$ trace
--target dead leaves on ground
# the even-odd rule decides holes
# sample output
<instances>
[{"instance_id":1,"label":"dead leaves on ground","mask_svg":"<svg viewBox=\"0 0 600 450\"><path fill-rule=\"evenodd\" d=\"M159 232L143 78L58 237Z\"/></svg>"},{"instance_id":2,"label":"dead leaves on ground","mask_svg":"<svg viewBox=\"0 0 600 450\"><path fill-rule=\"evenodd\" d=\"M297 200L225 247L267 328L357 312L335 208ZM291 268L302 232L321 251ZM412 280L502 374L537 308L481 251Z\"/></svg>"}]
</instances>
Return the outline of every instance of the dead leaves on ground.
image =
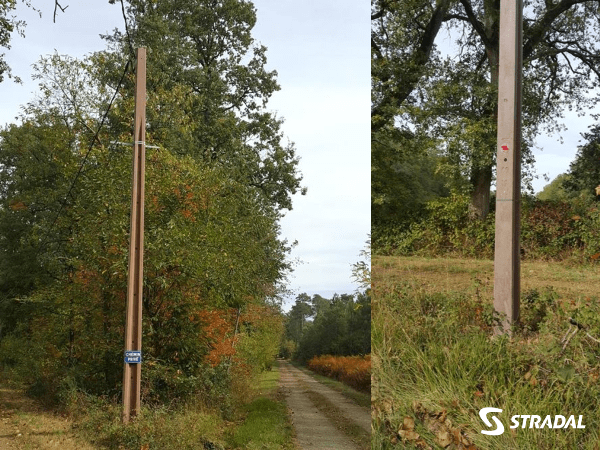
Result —
<instances>
[{"instance_id":1,"label":"dead leaves on ground","mask_svg":"<svg viewBox=\"0 0 600 450\"><path fill-rule=\"evenodd\" d=\"M420 404L416 403L413 407L416 418L407 416L403 418L402 423L397 427L392 426L390 422L386 420L386 424L391 434L391 440L392 444L402 443L411 445L420 450L433 450L433 448L416 430L417 425L426 430L435 436L434 443L440 447L449 450L477 450L477 447L472 443L463 430L460 425L455 425L447 415L446 409L436 412L429 411ZM393 406L389 400L382 405L383 411L391 413Z\"/></svg>"}]
</instances>

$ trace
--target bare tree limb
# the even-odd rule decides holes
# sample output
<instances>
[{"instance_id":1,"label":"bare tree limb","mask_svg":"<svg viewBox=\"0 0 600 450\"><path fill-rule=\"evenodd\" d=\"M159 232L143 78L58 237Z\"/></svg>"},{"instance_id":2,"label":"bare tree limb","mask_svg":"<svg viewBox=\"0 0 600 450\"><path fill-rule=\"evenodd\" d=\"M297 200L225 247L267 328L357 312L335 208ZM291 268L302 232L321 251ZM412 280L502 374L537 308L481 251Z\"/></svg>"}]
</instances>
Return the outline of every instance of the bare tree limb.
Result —
<instances>
[{"instance_id":1,"label":"bare tree limb","mask_svg":"<svg viewBox=\"0 0 600 450\"><path fill-rule=\"evenodd\" d=\"M66 9L67 9L69 5L63 7L59 4L58 0L55 0L54 14L53 17L53 23L57 23L56 22L57 9L59 9L64 13Z\"/></svg>"},{"instance_id":2,"label":"bare tree limb","mask_svg":"<svg viewBox=\"0 0 600 450\"><path fill-rule=\"evenodd\" d=\"M524 43L523 52L523 59L526 60L531 56L536 46L541 42L555 20L573 6L591 0L563 0L554 6L551 2L551 6L532 28L529 39Z\"/></svg>"}]
</instances>

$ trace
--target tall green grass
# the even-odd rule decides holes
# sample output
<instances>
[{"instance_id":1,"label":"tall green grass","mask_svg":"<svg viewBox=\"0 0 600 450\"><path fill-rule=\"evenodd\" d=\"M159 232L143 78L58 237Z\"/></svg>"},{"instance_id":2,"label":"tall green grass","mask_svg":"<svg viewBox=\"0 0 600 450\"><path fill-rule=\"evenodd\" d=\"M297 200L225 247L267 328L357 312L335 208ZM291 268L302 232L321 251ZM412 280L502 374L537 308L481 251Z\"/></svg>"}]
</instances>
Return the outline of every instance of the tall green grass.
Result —
<instances>
[{"instance_id":1,"label":"tall green grass","mask_svg":"<svg viewBox=\"0 0 600 450\"><path fill-rule=\"evenodd\" d=\"M242 425L235 429L233 434L229 442L234 446L231 448L250 449L276 450L285 449L293 449L291 442L292 427L287 418L287 409L285 404L274 399L262 397L254 401L246 407L246 416Z\"/></svg>"},{"instance_id":2,"label":"tall green grass","mask_svg":"<svg viewBox=\"0 0 600 450\"><path fill-rule=\"evenodd\" d=\"M189 398L179 404L148 407L144 406L138 417L127 425L121 423L121 405L115 401L73 391L71 397L67 402L67 411L74 419L76 429L82 438L101 448L120 450L146 450L249 449L262 449L266 450L293 449L292 438L292 426L284 401L278 395L279 370L273 366L273 370L263 372L254 379L243 384L247 391L241 400L233 402L236 406L231 418L225 420L221 410L205 406L200 399Z\"/></svg>"},{"instance_id":3,"label":"tall green grass","mask_svg":"<svg viewBox=\"0 0 600 450\"><path fill-rule=\"evenodd\" d=\"M597 449L600 441L600 410L597 405L600 394L600 344L592 339L600 337L600 310L597 299L576 299L571 302L560 299L551 290L528 292L522 303L522 324L513 330L512 337L494 337L492 331L496 319L490 298L482 298L477 290L439 294L428 292L416 283L377 281L373 292L372 352L373 370L373 449L410 448L443 448L450 440L457 449ZM583 415L584 429L509 429L511 415ZM487 429L478 414L482 407L496 407L504 411L496 416L504 423L505 433L499 436L484 435L479 431ZM573 316L585 318L585 327L566 343L564 337Z\"/></svg>"},{"instance_id":4,"label":"tall green grass","mask_svg":"<svg viewBox=\"0 0 600 450\"><path fill-rule=\"evenodd\" d=\"M258 396L243 408L243 421L231 431L228 441L228 448L275 450L294 449L292 441L293 428L284 399L279 394L278 388L279 384L279 368L276 364L271 371L266 371L262 373L256 385Z\"/></svg>"}]
</instances>

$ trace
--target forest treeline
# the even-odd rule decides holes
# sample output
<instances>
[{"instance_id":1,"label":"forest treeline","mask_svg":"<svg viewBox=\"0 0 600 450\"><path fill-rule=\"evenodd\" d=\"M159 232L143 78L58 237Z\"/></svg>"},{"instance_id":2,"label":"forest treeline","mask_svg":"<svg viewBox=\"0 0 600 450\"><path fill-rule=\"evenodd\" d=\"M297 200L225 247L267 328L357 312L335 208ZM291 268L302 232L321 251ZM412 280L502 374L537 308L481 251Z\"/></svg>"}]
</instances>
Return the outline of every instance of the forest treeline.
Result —
<instances>
[{"instance_id":1,"label":"forest treeline","mask_svg":"<svg viewBox=\"0 0 600 450\"><path fill-rule=\"evenodd\" d=\"M493 258L495 230L495 191L491 191L489 211L485 218L474 217L470 195L464 190L450 188L452 180L443 181L435 172L440 157L420 157L424 164L406 162L406 170L415 169L411 177L398 178L395 193L399 197L395 209L388 211L385 218L374 224L372 232L373 247L379 254L436 256L447 255L481 258ZM596 189L600 184L600 126L591 126L589 132L582 134L585 142L578 147L576 156L566 172L558 176L536 195L524 188L521 199L521 215L520 236L521 256L526 259L562 260L569 259L579 262L596 262L600 257L600 201ZM409 201L401 202L402 196L409 196L412 191L415 195ZM403 190L408 185L412 185L409 190Z\"/></svg>"},{"instance_id":2,"label":"forest treeline","mask_svg":"<svg viewBox=\"0 0 600 450\"><path fill-rule=\"evenodd\" d=\"M132 141L134 97L133 47L151 48L147 62L147 143L159 148L147 148L143 317L143 363L142 394L145 404L169 404L193 397L228 412L235 400L232 393L246 391L253 375L269 367L278 350L285 323L279 306L291 266L288 257L292 245L281 238L279 219L292 207L291 196L303 190L295 148L282 134L282 120L266 108L270 96L279 89L275 71L266 70L266 48L253 40L251 33L257 14L251 2L165 1L130 0L124 3L128 30L105 36L107 48L80 59L58 54L43 57L33 67L40 89L36 99L25 105L19 121L0 129L0 365L48 400L60 403L77 391L112 399L121 396L131 193L131 148L118 143Z\"/></svg>"},{"instance_id":3,"label":"forest treeline","mask_svg":"<svg viewBox=\"0 0 600 450\"><path fill-rule=\"evenodd\" d=\"M371 344L371 304L370 289L354 294L348 294L334 295L332 299L327 299L317 294L310 296L304 293L298 295L293 306L286 315L285 330L281 350L281 356L291 358L305 364L313 357L323 355L346 356L366 355L370 354Z\"/></svg>"},{"instance_id":4,"label":"forest treeline","mask_svg":"<svg viewBox=\"0 0 600 450\"><path fill-rule=\"evenodd\" d=\"M375 252L403 254L437 254L450 253L487 257L493 252L494 191L497 130L497 101L500 3L477 0L452 1L372 0L371 32L372 68L371 138L372 148L372 245ZM547 2L535 1L525 3L523 26L522 177L523 204L522 237L524 254L533 257L561 258L571 253L591 257L599 251L596 234L598 215L595 203L595 188L600 184L599 131L597 123L586 133L576 158L560 180L534 199L531 183L535 175L533 149L537 135L557 133L569 127L563 120L563 111L572 110L583 114L599 103L600 97L593 88L600 73L599 45L594 33L599 31L600 6L591 0Z\"/></svg>"}]
</instances>

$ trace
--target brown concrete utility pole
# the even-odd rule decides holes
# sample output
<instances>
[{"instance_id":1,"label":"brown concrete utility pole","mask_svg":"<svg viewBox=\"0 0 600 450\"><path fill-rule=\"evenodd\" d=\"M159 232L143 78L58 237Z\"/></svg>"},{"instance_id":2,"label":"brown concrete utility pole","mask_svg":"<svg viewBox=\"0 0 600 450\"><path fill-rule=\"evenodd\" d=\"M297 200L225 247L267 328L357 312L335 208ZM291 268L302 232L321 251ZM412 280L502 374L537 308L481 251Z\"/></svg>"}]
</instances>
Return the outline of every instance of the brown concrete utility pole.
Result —
<instances>
[{"instance_id":1,"label":"brown concrete utility pole","mask_svg":"<svg viewBox=\"0 0 600 450\"><path fill-rule=\"evenodd\" d=\"M520 195L521 173L521 97L522 75L522 15L523 7L522 0L501 0L500 25L498 123L496 220L495 227L494 298L495 310L506 315L501 327L496 330L497 333L509 332L510 326L519 318L520 290Z\"/></svg>"},{"instance_id":2,"label":"brown concrete utility pole","mask_svg":"<svg viewBox=\"0 0 600 450\"><path fill-rule=\"evenodd\" d=\"M137 48L134 132L131 217L129 265L125 337L125 348L123 386L123 423L127 423L139 413L140 407L141 362L142 314L143 264L144 210L145 149L145 139L146 73L146 48Z\"/></svg>"}]
</instances>

